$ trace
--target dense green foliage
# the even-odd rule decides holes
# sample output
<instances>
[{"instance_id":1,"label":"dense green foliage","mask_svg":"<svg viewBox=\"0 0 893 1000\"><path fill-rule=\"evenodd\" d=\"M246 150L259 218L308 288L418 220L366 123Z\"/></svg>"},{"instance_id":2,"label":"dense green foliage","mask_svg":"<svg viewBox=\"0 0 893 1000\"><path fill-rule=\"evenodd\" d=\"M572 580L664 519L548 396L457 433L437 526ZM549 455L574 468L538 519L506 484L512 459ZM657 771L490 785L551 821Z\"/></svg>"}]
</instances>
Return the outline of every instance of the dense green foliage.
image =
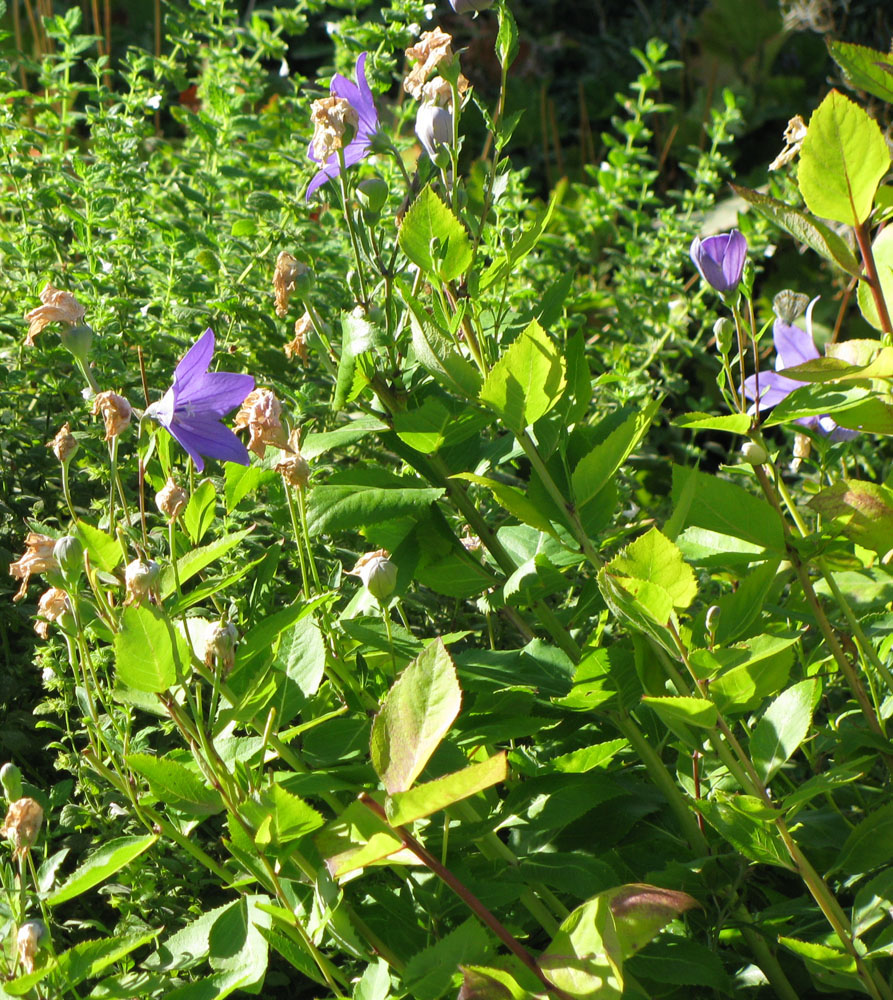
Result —
<instances>
[{"instance_id":1,"label":"dense green foliage","mask_svg":"<svg viewBox=\"0 0 893 1000\"><path fill-rule=\"evenodd\" d=\"M893 433L889 149L883 134L893 102L893 60L852 34L823 44L769 5L695 4L669 25L649 24L642 4L596 38L578 10L562 22L554 4L496 0L475 18L414 0L249 5L193 0L143 17L104 25L99 5L10 10L3 54L0 348L0 552L12 571L0 584L3 841L0 845L0 997L227 997L478 998L806 997L825 993L891 999L891 788L893 492L884 440ZM330 178L307 200L314 144L335 156ZM454 39L407 88L436 26ZM766 173L785 121L800 111L785 162ZM359 111L325 106L331 89Z\"/></svg>"}]
</instances>

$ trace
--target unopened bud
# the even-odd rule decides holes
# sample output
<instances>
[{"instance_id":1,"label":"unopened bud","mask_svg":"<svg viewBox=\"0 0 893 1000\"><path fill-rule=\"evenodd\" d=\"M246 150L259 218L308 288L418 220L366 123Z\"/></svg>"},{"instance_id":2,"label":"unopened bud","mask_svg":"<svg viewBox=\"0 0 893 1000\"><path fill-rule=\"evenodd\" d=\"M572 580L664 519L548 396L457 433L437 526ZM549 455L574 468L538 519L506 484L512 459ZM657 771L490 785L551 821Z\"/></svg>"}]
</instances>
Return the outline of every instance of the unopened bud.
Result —
<instances>
[{"instance_id":1,"label":"unopened bud","mask_svg":"<svg viewBox=\"0 0 893 1000\"><path fill-rule=\"evenodd\" d=\"M4 836L14 844L16 854L23 854L32 846L36 839L43 821L43 810L39 803L31 798L25 797L14 801L9 807L4 824L0 831L0 836Z\"/></svg>"},{"instance_id":2,"label":"unopened bud","mask_svg":"<svg viewBox=\"0 0 893 1000\"><path fill-rule=\"evenodd\" d=\"M125 580L126 592L125 605L141 605L151 593L158 578L160 571L159 565L151 560L146 561L138 559L129 563L125 570Z\"/></svg>"},{"instance_id":3,"label":"unopened bud","mask_svg":"<svg viewBox=\"0 0 893 1000\"><path fill-rule=\"evenodd\" d=\"M726 317L722 317L714 323L713 331L717 346L717 348L722 356L728 355L731 351L735 329L733 322Z\"/></svg>"},{"instance_id":4,"label":"unopened bud","mask_svg":"<svg viewBox=\"0 0 893 1000\"><path fill-rule=\"evenodd\" d=\"M767 450L761 445L752 441L748 441L743 444L740 450L741 459L746 463L755 466L761 465L768 461L769 456Z\"/></svg>"},{"instance_id":5,"label":"unopened bud","mask_svg":"<svg viewBox=\"0 0 893 1000\"><path fill-rule=\"evenodd\" d=\"M22 775L20 769L13 763L7 761L0 769L0 780L5 796L9 802L14 802L22 797Z\"/></svg>"},{"instance_id":6,"label":"unopened bud","mask_svg":"<svg viewBox=\"0 0 893 1000\"><path fill-rule=\"evenodd\" d=\"M66 535L57 540L53 549L53 555L57 562L64 578L67 583L76 583L84 569L84 552L82 543L76 536Z\"/></svg>"},{"instance_id":7,"label":"unopened bud","mask_svg":"<svg viewBox=\"0 0 893 1000\"><path fill-rule=\"evenodd\" d=\"M60 339L63 347L67 349L72 355L82 361L86 361L91 349L94 335L91 326L84 324L63 328L60 332Z\"/></svg>"},{"instance_id":8,"label":"unopened bud","mask_svg":"<svg viewBox=\"0 0 893 1000\"><path fill-rule=\"evenodd\" d=\"M706 614L705 624L708 634L712 636L715 632L718 625L721 611L719 606L714 605L709 607Z\"/></svg>"},{"instance_id":9,"label":"unopened bud","mask_svg":"<svg viewBox=\"0 0 893 1000\"><path fill-rule=\"evenodd\" d=\"M364 179L357 185L356 192L357 201L366 212L376 215L381 212L387 200L388 194L388 186L382 178L376 176Z\"/></svg>"},{"instance_id":10,"label":"unopened bud","mask_svg":"<svg viewBox=\"0 0 893 1000\"><path fill-rule=\"evenodd\" d=\"M175 483L172 477L168 477L164 487L155 496L156 505L159 511L171 520L175 519L186 505L188 498L187 493Z\"/></svg>"},{"instance_id":11,"label":"unopened bud","mask_svg":"<svg viewBox=\"0 0 893 1000\"><path fill-rule=\"evenodd\" d=\"M364 554L348 574L359 576L369 593L380 602L386 601L394 591L397 580L397 567L390 561L388 551L382 549Z\"/></svg>"},{"instance_id":12,"label":"unopened bud","mask_svg":"<svg viewBox=\"0 0 893 1000\"><path fill-rule=\"evenodd\" d=\"M446 157L446 163L442 164L438 154L444 151L444 146L452 145L453 133L452 115L447 108L437 106L431 103L425 102L419 108L416 119L415 130L417 136L431 159L440 166L449 162L448 153Z\"/></svg>"},{"instance_id":13,"label":"unopened bud","mask_svg":"<svg viewBox=\"0 0 893 1000\"><path fill-rule=\"evenodd\" d=\"M216 666L221 676L226 677L231 671L235 662L235 649L238 639L238 635L235 625L230 622L217 622L207 631L204 661L206 666L212 667Z\"/></svg>"},{"instance_id":14,"label":"unopened bud","mask_svg":"<svg viewBox=\"0 0 893 1000\"><path fill-rule=\"evenodd\" d=\"M57 458L63 465L68 463L77 451L79 446L78 442L71 433L69 424L67 421L48 444Z\"/></svg>"}]
</instances>

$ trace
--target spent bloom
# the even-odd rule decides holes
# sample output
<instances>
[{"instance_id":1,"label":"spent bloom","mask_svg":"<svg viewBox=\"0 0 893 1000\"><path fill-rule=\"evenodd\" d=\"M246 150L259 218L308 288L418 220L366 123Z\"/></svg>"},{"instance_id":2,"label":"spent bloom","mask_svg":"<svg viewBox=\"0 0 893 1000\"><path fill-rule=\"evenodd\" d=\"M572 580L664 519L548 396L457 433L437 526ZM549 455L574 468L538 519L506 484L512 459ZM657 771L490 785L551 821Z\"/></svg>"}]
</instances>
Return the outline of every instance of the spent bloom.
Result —
<instances>
[{"instance_id":1,"label":"spent bloom","mask_svg":"<svg viewBox=\"0 0 893 1000\"><path fill-rule=\"evenodd\" d=\"M296 289L296 283L303 274L308 271L307 267L286 251L281 251L277 257L273 280L276 314L281 318L287 314L289 302Z\"/></svg>"},{"instance_id":2,"label":"spent bloom","mask_svg":"<svg viewBox=\"0 0 893 1000\"><path fill-rule=\"evenodd\" d=\"M21 925L17 933L16 940L18 958L26 973L33 973L35 965L35 957L39 949L41 940L47 933L47 928L43 921L37 920L27 922Z\"/></svg>"},{"instance_id":3,"label":"spent bloom","mask_svg":"<svg viewBox=\"0 0 893 1000\"><path fill-rule=\"evenodd\" d=\"M783 135L785 146L769 166L770 171L778 170L794 159L799 152L807 133L807 127L801 116L797 115L789 121Z\"/></svg>"},{"instance_id":4,"label":"spent bloom","mask_svg":"<svg viewBox=\"0 0 893 1000\"><path fill-rule=\"evenodd\" d=\"M43 810L39 803L28 797L24 797L12 802L9 807L4 823L0 830L0 836L4 836L13 843L16 855L23 854L32 846L36 839L43 821Z\"/></svg>"},{"instance_id":5,"label":"spent bloom","mask_svg":"<svg viewBox=\"0 0 893 1000\"><path fill-rule=\"evenodd\" d=\"M238 639L238 633L235 626L232 622L215 622L208 629L205 636L205 647L203 657L205 665L212 668L216 665L221 675L225 677L231 672L235 663L235 650Z\"/></svg>"},{"instance_id":6,"label":"spent bloom","mask_svg":"<svg viewBox=\"0 0 893 1000\"><path fill-rule=\"evenodd\" d=\"M48 325L53 322L61 322L73 327L84 319L85 309L70 292L59 290L49 282L39 295L42 305L28 312L24 317L30 324L25 342L26 346L34 346L34 338Z\"/></svg>"},{"instance_id":7,"label":"spent bloom","mask_svg":"<svg viewBox=\"0 0 893 1000\"><path fill-rule=\"evenodd\" d=\"M153 590L160 574L160 567L156 561L137 559L129 563L125 569L125 584L126 592L125 605L140 605L153 594Z\"/></svg>"},{"instance_id":8,"label":"spent bloom","mask_svg":"<svg viewBox=\"0 0 893 1000\"><path fill-rule=\"evenodd\" d=\"M287 358L298 357L305 365L308 360L308 351L307 340L308 334L313 325L309 314L306 310L302 317L294 323L294 338L283 347Z\"/></svg>"},{"instance_id":9,"label":"spent bloom","mask_svg":"<svg viewBox=\"0 0 893 1000\"><path fill-rule=\"evenodd\" d=\"M289 436L287 451L291 453L275 466L275 471L281 474L287 483L294 488L302 490L306 488L310 478L311 470L308 462L301 454L300 449L299 428L294 428Z\"/></svg>"},{"instance_id":10,"label":"spent bloom","mask_svg":"<svg viewBox=\"0 0 893 1000\"><path fill-rule=\"evenodd\" d=\"M92 416L102 415L105 427L105 440L108 441L117 436L129 425L132 413L131 405L126 398L111 391L102 391L95 396L92 412Z\"/></svg>"},{"instance_id":11,"label":"spent bloom","mask_svg":"<svg viewBox=\"0 0 893 1000\"><path fill-rule=\"evenodd\" d=\"M356 114L357 120L353 137L341 151L346 169L359 162L368 154L374 137L378 131L378 117L372 94L365 76L366 53L362 53L357 59L355 73L357 82L353 83L341 74L336 74L331 81L331 95L347 102ZM308 155L311 160L323 164L308 186L306 194L307 201L324 182L339 177L341 166L337 146L326 156L322 156L315 150L315 141L310 144Z\"/></svg>"},{"instance_id":12,"label":"spent bloom","mask_svg":"<svg viewBox=\"0 0 893 1000\"><path fill-rule=\"evenodd\" d=\"M26 551L17 561L10 564L10 573L13 577L22 581L21 587L12 601L18 601L24 598L31 575L38 573L44 573L51 570L58 570L59 566L54 554L56 539L30 531L25 540Z\"/></svg>"},{"instance_id":13,"label":"spent bloom","mask_svg":"<svg viewBox=\"0 0 893 1000\"><path fill-rule=\"evenodd\" d=\"M35 625L35 631L41 638L46 639L49 633L49 624L57 621L72 610L67 593L60 588L52 587L42 594L38 602L38 614L42 617Z\"/></svg>"},{"instance_id":14,"label":"spent bloom","mask_svg":"<svg viewBox=\"0 0 893 1000\"><path fill-rule=\"evenodd\" d=\"M270 445L281 449L286 447L286 434L281 422L281 403L272 391L265 389L254 389L244 400L234 422L234 428L237 430L248 427L250 434L248 449L264 459L266 446Z\"/></svg>"},{"instance_id":15,"label":"spent bloom","mask_svg":"<svg viewBox=\"0 0 893 1000\"><path fill-rule=\"evenodd\" d=\"M733 291L738 285L741 279L748 249L746 238L736 228L730 232L705 238L696 237L692 242L690 249L690 257L703 278L718 292L723 293Z\"/></svg>"},{"instance_id":16,"label":"spent bloom","mask_svg":"<svg viewBox=\"0 0 893 1000\"><path fill-rule=\"evenodd\" d=\"M451 47L452 37L438 27L432 31L424 32L417 43L406 50L406 58L414 64L404 80L403 89L417 100L423 98L423 86L431 75L441 66L452 61L453 55Z\"/></svg>"},{"instance_id":17,"label":"spent bloom","mask_svg":"<svg viewBox=\"0 0 893 1000\"><path fill-rule=\"evenodd\" d=\"M175 370L173 384L162 399L151 405L146 411L146 415L161 424L178 442L192 458L199 473L204 469L204 456L246 465L250 462L247 449L233 432L221 423L221 418L240 405L255 386L253 377L243 374L207 371L216 345L213 332L209 327L188 351Z\"/></svg>"},{"instance_id":18,"label":"spent bloom","mask_svg":"<svg viewBox=\"0 0 893 1000\"><path fill-rule=\"evenodd\" d=\"M48 444L56 457L63 464L68 463L78 449L79 445L77 441L71 432L70 425L67 421Z\"/></svg>"},{"instance_id":19,"label":"spent bloom","mask_svg":"<svg viewBox=\"0 0 893 1000\"><path fill-rule=\"evenodd\" d=\"M777 373L815 359L821 356L815 344L812 329L812 311L818 299L812 299L806 311L806 331L792 323L789 313L776 318L773 325L773 340L776 352L775 371L761 372L746 379L744 385L745 397L756 401L759 392L759 407L762 412L780 403L794 390L808 384ZM857 432L839 427L830 415L798 418L795 423L816 431L836 441L849 440L855 436ZM756 402L749 410L753 414L756 410Z\"/></svg>"},{"instance_id":20,"label":"spent bloom","mask_svg":"<svg viewBox=\"0 0 893 1000\"><path fill-rule=\"evenodd\" d=\"M172 520L176 518L185 506L188 500L188 495L175 481L172 477L168 477L164 487L156 493L155 500L158 511Z\"/></svg>"},{"instance_id":21,"label":"spent bloom","mask_svg":"<svg viewBox=\"0 0 893 1000\"><path fill-rule=\"evenodd\" d=\"M332 95L330 97L314 101L311 106L311 120L314 125L314 133L311 143L311 151L315 160L324 161L344 147L344 135L354 133L359 123L358 112L347 99Z\"/></svg>"}]
</instances>

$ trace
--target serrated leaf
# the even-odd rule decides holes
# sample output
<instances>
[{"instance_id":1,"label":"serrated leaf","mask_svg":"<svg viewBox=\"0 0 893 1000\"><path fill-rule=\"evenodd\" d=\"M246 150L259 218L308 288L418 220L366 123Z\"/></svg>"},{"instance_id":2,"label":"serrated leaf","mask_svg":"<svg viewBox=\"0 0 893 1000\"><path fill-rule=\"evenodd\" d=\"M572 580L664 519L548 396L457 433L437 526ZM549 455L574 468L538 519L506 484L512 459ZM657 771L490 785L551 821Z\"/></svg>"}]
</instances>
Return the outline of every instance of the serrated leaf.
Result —
<instances>
[{"instance_id":1,"label":"serrated leaf","mask_svg":"<svg viewBox=\"0 0 893 1000\"><path fill-rule=\"evenodd\" d=\"M548 413L560 398L565 386L565 374L564 363L555 346L537 322L533 321L513 342L489 372L480 393L480 399L500 416L511 430L519 433Z\"/></svg>"},{"instance_id":2,"label":"serrated leaf","mask_svg":"<svg viewBox=\"0 0 893 1000\"><path fill-rule=\"evenodd\" d=\"M216 495L216 489L211 479L205 479L196 487L185 508L182 515L182 523L186 530L193 545L198 545L212 523L214 519Z\"/></svg>"},{"instance_id":3,"label":"serrated leaf","mask_svg":"<svg viewBox=\"0 0 893 1000\"><path fill-rule=\"evenodd\" d=\"M810 499L808 505L830 522L846 537L864 547L883 555L893 548L893 491L881 484L855 480L839 480Z\"/></svg>"},{"instance_id":4,"label":"serrated leaf","mask_svg":"<svg viewBox=\"0 0 893 1000\"><path fill-rule=\"evenodd\" d=\"M752 732L749 745L752 761L757 772L764 782L768 782L778 770L796 751L806 738L811 724L817 689L817 680L809 679L800 682L785 690L773 701Z\"/></svg>"},{"instance_id":5,"label":"serrated leaf","mask_svg":"<svg viewBox=\"0 0 893 1000\"><path fill-rule=\"evenodd\" d=\"M85 522L77 521L74 532L81 542L89 555L91 564L95 568L110 573L122 562L124 555L119 541Z\"/></svg>"},{"instance_id":6,"label":"serrated leaf","mask_svg":"<svg viewBox=\"0 0 893 1000\"><path fill-rule=\"evenodd\" d=\"M815 215L851 225L862 224L870 214L877 186L890 167L890 153L877 122L862 108L837 91L832 89L811 117L799 157L798 183L805 202Z\"/></svg>"},{"instance_id":7,"label":"serrated leaf","mask_svg":"<svg viewBox=\"0 0 893 1000\"><path fill-rule=\"evenodd\" d=\"M686 564L678 547L656 528L651 529L620 552L606 567L608 573L621 579L624 588L635 593L625 578L658 586L669 595L672 607L682 610L688 607L697 595L697 583L692 568Z\"/></svg>"},{"instance_id":8,"label":"serrated leaf","mask_svg":"<svg viewBox=\"0 0 893 1000\"><path fill-rule=\"evenodd\" d=\"M893 855L893 803L889 803L878 808L852 830L844 844L839 857L831 871L841 871L849 875L860 875L889 864Z\"/></svg>"},{"instance_id":9,"label":"serrated leaf","mask_svg":"<svg viewBox=\"0 0 893 1000\"><path fill-rule=\"evenodd\" d=\"M716 707L709 700L685 696L654 697L646 696L642 698L642 703L653 709L660 717L669 723L681 723L701 728L714 728L717 722L718 713Z\"/></svg>"},{"instance_id":10,"label":"serrated leaf","mask_svg":"<svg viewBox=\"0 0 893 1000\"><path fill-rule=\"evenodd\" d=\"M508 771L505 753L500 752L487 760L402 792L398 792L386 799L385 808L389 822L394 826L400 826L428 816L506 779Z\"/></svg>"},{"instance_id":11,"label":"serrated leaf","mask_svg":"<svg viewBox=\"0 0 893 1000\"><path fill-rule=\"evenodd\" d=\"M125 607L122 615L120 631L115 635L114 643L116 675L119 681L126 686L149 693L159 693L169 688L176 682L178 674L189 661L189 650L183 638L160 611L149 605Z\"/></svg>"},{"instance_id":12,"label":"serrated leaf","mask_svg":"<svg viewBox=\"0 0 893 1000\"><path fill-rule=\"evenodd\" d=\"M855 89L867 92L889 103L893 103L893 58L890 54L863 46L837 40L830 40L828 44L829 52L843 71L847 83Z\"/></svg>"},{"instance_id":13,"label":"serrated leaf","mask_svg":"<svg viewBox=\"0 0 893 1000\"><path fill-rule=\"evenodd\" d=\"M253 526L224 536L207 545L194 549L178 559L177 566L181 585L228 552L254 530ZM159 588L162 599L171 595L176 588L176 580L171 566L166 566L162 571Z\"/></svg>"},{"instance_id":14,"label":"serrated leaf","mask_svg":"<svg viewBox=\"0 0 893 1000\"><path fill-rule=\"evenodd\" d=\"M199 775L171 759L150 754L134 753L125 757L127 765L147 779L153 795L168 806L193 815L211 815L223 810L223 803L219 792L207 786Z\"/></svg>"},{"instance_id":15,"label":"serrated leaf","mask_svg":"<svg viewBox=\"0 0 893 1000\"><path fill-rule=\"evenodd\" d=\"M689 412L673 420L672 425L695 430L718 430L736 434L744 434L749 430L753 418L746 414L715 415L701 412Z\"/></svg>"},{"instance_id":16,"label":"serrated leaf","mask_svg":"<svg viewBox=\"0 0 893 1000\"><path fill-rule=\"evenodd\" d=\"M427 185L413 203L404 217L400 228L398 240L401 248L408 258L425 272L436 276L443 281L451 281L460 276L470 265L472 257L472 247L464 226L431 188Z\"/></svg>"},{"instance_id":17,"label":"serrated leaf","mask_svg":"<svg viewBox=\"0 0 893 1000\"><path fill-rule=\"evenodd\" d=\"M427 507L443 495L444 490L437 488L383 488L371 486L365 483L325 485L315 486L310 494L308 508L308 529L312 535L323 534L337 535L345 531L376 525L383 521L409 514Z\"/></svg>"},{"instance_id":18,"label":"serrated leaf","mask_svg":"<svg viewBox=\"0 0 893 1000\"><path fill-rule=\"evenodd\" d=\"M441 640L437 638L404 671L391 688L373 724L371 739L372 762L388 793L392 795L410 788L450 728L460 709L461 692L453 663Z\"/></svg>"},{"instance_id":19,"label":"serrated leaf","mask_svg":"<svg viewBox=\"0 0 893 1000\"><path fill-rule=\"evenodd\" d=\"M556 537L555 530L547 517L542 513L537 505L524 493L520 490L507 484L471 473L457 473L452 478L463 479L485 487L490 490L497 502L507 511L523 523L527 524L545 533Z\"/></svg>"}]
</instances>

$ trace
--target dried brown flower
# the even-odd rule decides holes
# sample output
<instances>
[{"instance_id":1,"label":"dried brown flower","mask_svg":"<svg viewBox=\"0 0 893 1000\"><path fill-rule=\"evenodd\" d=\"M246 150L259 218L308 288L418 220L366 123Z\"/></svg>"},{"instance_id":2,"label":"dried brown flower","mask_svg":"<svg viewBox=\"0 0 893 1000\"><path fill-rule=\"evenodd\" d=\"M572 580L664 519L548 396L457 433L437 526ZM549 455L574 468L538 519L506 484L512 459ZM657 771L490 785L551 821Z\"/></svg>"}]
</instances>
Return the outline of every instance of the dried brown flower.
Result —
<instances>
[{"instance_id":1,"label":"dried brown flower","mask_svg":"<svg viewBox=\"0 0 893 1000\"><path fill-rule=\"evenodd\" d=\"M30 531L25 540L26 550L22 557L17 561L10 564L10 573L14 578L22 580L21 587L12 600L18 601L24 598L31 575L38 573L43 573L49 570L58 569L58 563L53 553L56 539Z\"/></svg>"},{"instance_id":2,"label":"dried brown flower","mask_svg":"<svg viewBox=\"0 0 893 1000\"><path fill-rule=\"evenodd\" d=\"M0 827L0 836L5 836L15 845L15 855L24 854L34 843L43 821L43 810L39 803L30 797L21 798L10 804L3 827Z\"/></svg>"},{"instance_id":3,"label":"dried brown flower","mask_svg":"<svg viewBox=\"0 0 893 1000\"><path fill-rule=\"evenodd\" d=\"M35 631L43 640L48 637L50 623L58 621L62 616L71 610L67 593L60 588L52 587L43 593L38 602L38 614L43 618L35 623Z\"/></svg>"},{"instance_id":4,"label":"dried brown flower","mask_svg":"<svg viewBox=\"0 0 893 1000\"><path fill-rule=\"evenodd\" d=\"M298 428L292 431L289 437L287 449L292 454L275 466L275 471L280 473L291 486L302 490L306 488L311 472L310 467L306 459L301 455L299 446L300 444Z\"/></svg>"},{"instance_id":5,"label":"dried brown flower","mask_svg":"<svg viewBox=\"0 0 893 1000\"><path fill-rule=\"evenodd\" d=\"M431 74L443 64L451 61L453 57L451 46L452 37L438 28L421 35L418 43L406 49L406 58L415 64L405 78L403 84L404 90L416 99L423 97L423 86Z\"/></svg>"},{"instance_id":6,"label":"dried brown flower","mask_svg":"<svg viewBox=\"0 0 893 1000\"><path fill-rule=\"evenodd\" d=\"M304 315L294 323L294 336L293 340L286 344L284 349L287 357L291 358L296 356L306 365L308 358L307 335L312 326L312 322L308 312L305 311Z\"/></svg>"},{"instance_id":7,"label":"dried brown flower","mask_svg":"<svg viewBox=\"0 0 893 1000\"><path fill-rule=\"evenodd\" d=\"M130 423L132 409L126 398L111 391L99 392L95 397L92 412L92 416L102 415L105 426L105 440L107 441L119 435Z\"/></svg>"},{"instance_id":8,"label":"dried brown flower","mask_svg":"<svg viewBox=\"0 0 893 1000\"><path fill-rule=\"evenodd\" d=\"M344 135L348 128L355 130L359 123L358 111L347 100L333 95L316 101L311 104L311 119L315 128L311 144L314 156L324 164L332 154L344 146Z\"/></svg>"},{"instance_id":9,"label":"dried brown flower","mask_svg":"<svg viewBox=\"0 0 893 1000\"><path fill-rule=\"evenodd\" d=\"M203 659L206 666L212 667L216 666L221 676L226 677L233 668L235 661L235 649L238 639L238 635L235 625L230 622L216 622L208 630L205 638L206 642Z\"/></svg>"},{"instance_id":10,"label":"dried brown flower","mask_svg":"<svg viewBox=\"0 0 893 1000\"><path fill-rule=\"evenodd\" d=\"M46 932L45 927L41 921L29 921L21 925L17 933L16 941L19 960L25 972L31 974L34 970L35 964L34 960L39 947L39 942Z\"/></svg>"},{"instance_id":11,"label":"dried brown flower","mask_svg":"<svg viewBox=\"0 0 893 1000\"><path fill-rule=\"evenodd\" d=\"M54 454L61 463L65 464L73 457L79 446L78 442L71 433L69 424L67 421L60 429L48 445L52 450Z\"/></svg>"},{"instance_id":12,"label":"dried brown flower","mask_svg":"<svg viewBox=\"0 0 893 1000\"><path fill-rule=\"evenodd\" d=\"M234 429L248 428L250 433L248 448L261 458L265 456L266 445L270 445L280 448L286 447L286 435L281 423L281 404L272 391L265 389L255 389L245 399L235 419Z\"/></svg>"},{"instance_id":13,"label":"dried brown flower","mask_svg":"<svg viewBox=\"0 0 893 1000\"><path fill-rule=\"evenodd\" d=\"M185 506L188 500L188 494L176 484L172 477L168 477L164 487L155 496L156 504L160 512L170 519L175 519Z\"/></svg>"},{"instance_id":14,"label":"dried brown flower","mask_svg":"<svg viewBox=\"0 0 893 1000\"><path fill-rule=\"evenodd\" d=\"M153 596L154 588L160 572L160 567L155 561L149 560L136 559L125 567L125 586L126 590L125 605L140 605L149 597Z\"/></svg>"},{"instance_id":15,"label":"dried brown flower","mask_svg":"<svg viewBox=\"0 0 893 1000\"><path fill-rule=\"evenodd\" d=\"M286 251L281 251L277 258L273 280L275 299L275 311L279 317L283 317L287 314L289 301L296 288L296 279L309 269Z\"/></svg>"},{"instance_id":16,"label":"dried brown flower","mask_svg":"<svg viewBox=\"0 0 893 1000\"><path fill-rule=\"evenodd\" d=\"M84 319L85 309L71 293L57 289L49 282L39 295L42 305L26 313L25 318L30 324L25 342L26 346L34 346L34 338L51 322L62 322L72 325L77 325Z\"/></svg>"},{"instance_id":17,"label":"dried brown flower","mask_svg":"<svg viewBox=\"0 0 893 1000\"><path fill-rule=\"evenodd\" d=\"M427 103L446 108L452 112L452 88L449 81L438 75L421 86L421 99ZM457 81L457 89L460 96L466 93L469 87L469 81L461 72Z\"/></svg>"},{"instance_id":18,"label":"dried brown flower","mask_svg":"<svg viewBox=\"0 0 893 1000\"><path fill-rule=\"evenodd\" d=\"M801 116L797 115L789 121L783 136L786 145L769 166L770 171L778 170L794 159L799 152L807 133L807 127Z\"/></svg>"}]
</instances>

